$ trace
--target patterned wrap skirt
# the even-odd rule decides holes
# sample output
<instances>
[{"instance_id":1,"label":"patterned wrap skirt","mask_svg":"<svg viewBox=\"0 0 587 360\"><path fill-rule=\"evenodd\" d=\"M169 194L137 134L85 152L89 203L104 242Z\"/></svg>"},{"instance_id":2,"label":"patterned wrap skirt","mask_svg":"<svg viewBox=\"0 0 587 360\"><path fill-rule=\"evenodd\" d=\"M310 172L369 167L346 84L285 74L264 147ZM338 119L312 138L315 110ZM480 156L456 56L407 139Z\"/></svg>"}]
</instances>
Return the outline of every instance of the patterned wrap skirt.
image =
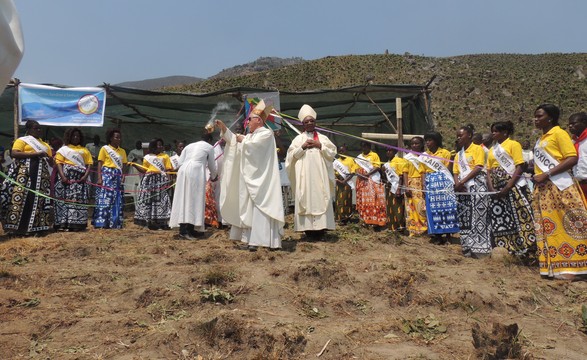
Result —
<instances>
[{"instance_id":1,"label":"patterned wrap skirt","mask_svg":"<svg viewBox=\"0 0 587 360\"><path fill-rule=\"evenodd\" d=\"M61 229L83 230L87 227L88 215L89 191L89 185L85 182L77 182L84 176L86 169L68 164L62 164L64 174L67 179L75 182L69 184L63 183L59 177L56 178L54 189L54 194L56 199L55 204L55 229Z\"/></svg>"},{"instance_id":2,"label":"patterned wrap skirt","mask_svg":"<svg viewBox=\"0 0 587 360\"><path fill-rule=\"evenodd\" d=\"M411 197L405 197L406 207L406 223L408 231L411 236L417 236L426 233L428 229L426 215L426 206L422 184L421 177L417 177L413 178L408 178L408 188L413 190L411 192Z\"/></svg>"},{"instance_id":3,"label":"patterned wrap skirt","mask_svg":"<svg viewBox=\"0 0 587 360\"><path fill-rule=\"evenodd\" d=\"M490 211L489 211L491 200L489 194L482 194L488 191L486 180L487 176L485 172L481 172L473 179L473 183L468 190L468 194L457 195L458 211L458 215L461 245L464 252L470 251L471 253L481 255L490 254L493 247L491 240Z\"/></svg>"},{"instance_id":4,"label":"patterned wrap skirt","mask_svg":"<svg viewBox=\"0 0 587 360\"><path fill-rule=\"evenodd\" d=\"M392 230L401 230L405 229L405 215L404 200L403 195L397 196L391 192L390 186L386 186L385 189L386 198L387 220L387 227Z\"/></svg>"},{"instance_id":5,"label":"patterned wrap skirt","mask_svg":"<svg viewBox=\"0 0 587 360\"><path fill-rule=\"evenodd\" d=\"M53 204L51 200L26 189L30 189L41 194L50 195L50 166L45 158L27 158L25 159L16 159L10 166L7 174L8 178L3 181L0 194L0 203L3 227L5 231L14 232L18 234L26 234L52 229L54 220Z\"/></svg>"},{"instance_id":6,"label":"patterned wrap skirt","mask_svg":"<svg viewBox=\"0 0 587 360\"><path fill-rule=\"evenodd\" d=\"M145 226L164 227L168 226L171 212L171 202L169 194L169 187L170 183L169 176L164 173L146 173L141 179L138 191L137 201L135 207L135 212L134 223L141 226Z\"/></svg>"},{"instance_id":7,"label":"patterned wrap skirt","mask_svg":"<svg viewBox=\"0 0 587 360\"><path fill-rule=\"evenodd\" d=\"M217 228L221 227L218 220L218 214L217 210L215 194L215 190L212 182L209 179L206 183L205 209L205 224Z\"/></svg>"},{"instance_id":8,"label":"patterned wrap skirt","mask_svg":"<svg viewBox=\"0 0 587 360\"><path fill-rule=\"evenodd\" d=\"M340 223L341 222L347 222L350 218L352 214L353 210L352 197L352 188L347 184L343 184L336 182L336 188L335 213L335 220Z\"/></svg>"},{"instance_id":9,"label":"patterned wrap skirt","mask_svg":"<svg viewBox=\"0 0 587 360\"><path fill-rule=\"evenodd\" d=\"M366 225L386 226L387 220L385 193L384 184L375 182L369 178L358 176L356 182L356 207L360 217ZM360 167L357 171L357 174L366 175L366 171Z\"/></svg>"},{"instance_id":10,"label":"patterned wrap skirt","mask_svg":"<svg viewBox=\"0 0 587 360\"><path fill-rule=\"evenodd\" d=\"M536 184L533 195L533 206L537 247L540 271L540 275L552 277L565 274L587 274L587 209L585 200L577 184L561 191L549 180L541 184Z\"/></svg>"},{"instance_id":11,"label":"patterned wrap skirt","mask_svg":"<svg viewBox=\"0 0 587 360\"><path fill-rule=\"evenodd\" d=\"M92 224L97 228L122 228L123 224L123 198L124 188L122 182L122 171L116 168L102 167L102 186L97 187L96 192L96 205L93 216Z\"/></svg>"},{"instance_id":12,"label":"patterned wrap skirt","mask_svg":"<svg viewBox=\"0 0 587 360\"><path fill-rule=\"evenodd\" d=\"M511 254L520 255L531 253L536 249L536 238L534 228L534 221L531 203L531 195L527 186L522 187L514 186L506 196L498 199L492 199L491 204L490 213L493 242L496 246L506 248ZM501 168L497 168L491 170L491 177L494 188L499 191L505 187L511 178L509 174Z\"/></svg>"},{"instance_id":13,"label":"patterned wrap skirt","mask_svg":"<svg viewBox=\"0 0 587 360\"><path fill-rule=\"evenodd\" d=\"M454 191L454 184L447 176L440 172L435 172L431 173L426 173L424 187L426 192L425 196L426 202L426 212L429 234L450 234L459 232L459 226L457 216L457 208L456 197Z\"/></svg>"}]
</instances>

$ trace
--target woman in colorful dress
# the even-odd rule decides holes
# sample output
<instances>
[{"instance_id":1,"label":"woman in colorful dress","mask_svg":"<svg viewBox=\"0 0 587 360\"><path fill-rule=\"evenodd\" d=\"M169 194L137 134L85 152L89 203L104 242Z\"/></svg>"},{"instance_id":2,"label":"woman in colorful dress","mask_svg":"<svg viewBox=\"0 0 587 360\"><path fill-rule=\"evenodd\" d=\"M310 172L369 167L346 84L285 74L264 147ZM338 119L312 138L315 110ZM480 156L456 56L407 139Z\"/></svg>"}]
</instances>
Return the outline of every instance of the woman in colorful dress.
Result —
<instances>
[{"instance_id":1,"label":"woman in colorful dress","mask_svg":"<svg viewBox=\"0 0 587 360\"><path fill-rule=\"evenodd\" d=\"M429 132L423 137L428 150L417 158L423 164L425 169L424 182L426 205L426 211L428 227L428 234L432 235L432 242L437 243L445 243L449 239L443 239L441 235L446 234L450 237L450 234L459 232L456 199L454 192L454 178L448 168L450 161L451 155L450 151L442 147L442 135L437 132Z\"/></svg>"},{"instance_id":2,"label":"woman in colorful dress","mask_svg":"<svg viewBox=\"0 0 587 360\"><path fill-rule=\"evenodd\" d=\"M83 134L79 128L71 128L66 131L64 135L64 145L56 153L55 159L58 177L55 182L54 190L57 201L55 203L55 229L67 231L80 231L87 229L89 194L89 186L86 181L90 173L90 168L93 163L91 153L83 146L84 140Z\"/></svg>"},{"instance_id":3,"label":"woman in colorful dress","mask_svg":"<svg viewBox=\"0 0 587 360\"><path fill-rule=\"evenodd\" d=\"M409 236L418 236L427 232L426 206L424 196L423 180L425 171L424 167L417 157L424 152L424 138L417 136L410 141L410 148L413 152L405 155L407 170L407 187L405 191L406 215L406 224Z\"/></svg>"},{"instance_id":4,"label":"woman in colorful dress","mask_svg":"<svg viewBox=\"0 0 587 360\"><path fill-rule=\"evenodd\" d=\"M533 195L533 206L540 272L541 276L562 279L574 279L578 276L587 274L587 210L585 200L578 185L568 173L577 162L577 153L569 135L558 124L560 110L553 104L542 104L534 111L534 125L542 131L542 135L538 140L534 149L534 177L535 187Z\"/></svg>"},{"instance_id":5,"label":"woman in colorful dress","mask_svg":"<svg viewBox=\"0 0 587 360\"><path fill-rule=\"evenodd\" d=\"M487 183L489 191L498 193L491 197L490 215L493 244L507 249L511 254L520 255L528 255L535 247L536 241L530 195L526 180L522 175L525 162L522 153L522 147L520 143L510 138L514 131L514 124L510 121L492 123L491 130L493 139L496 143L489 149L487 167Z\"/></svg>"},{"instance_id":6,"label":"woman in colorful dress","mask_svg":"<svg viewBox=\"0 0 587 360\"><path fill-rule=\"evenodd\" d=\"M122 176L124 168L127 163L126 151L120 147L121 141L121 133L119 129L108 130L107 137L108 145L105 145L100 149L98 157L98 171L96 197L96 206L94 210L93 218L92 222L95 228L118 229L122 228L123 224L123 209L124 205L123 198L124 189Z\"/></svg>"},{"instance_id":7,"label":"woman in colorful dress","mask_svg":"<svg viewBox=\"0 0 587 360\"><path fill-rule=\"evenodd\" d=\"M385 188L386 199L387 225L388 229L402 232L405 228L405 214L403 192L403 188L407 181L407 164L404 159L396 156L397 150L393 148L388 148L387 152L388 162L382 165L382 171L387 181Z\"/></svg>"},{"instance_id":8,"label":"woman in colorful dress","mask_svg":"<svg viewBox=\"0 0 587 360\"><path fill-rule=\"evenodd\" d=\"M355 161L358 166L356 172L358 176L356 183L356 207L360 217L366 225L378 226L381 227L386 225L387 221L385 194L385 190L384 185L381 181L379 170L381 162L377 153L371 151L371 143L364 141L361 143L362 153L357 156Z\"/></svg>"},{"instance_id":9,"label":"woman in colorful dress","mask_svg":"<svg viewBox=\"0 0 587 360\"><path fill-rule=\"evenodd\" d=\"M335 211L335 219L339 225L345 225L349 220L353 212L352 193L355 186L355 179L353 179L358 166L352 157L348 157L346 144L344 144L338 148L338 158L334 162L333 166L335 170L336 188Z\"/></svg>"},{"instance_id":10,"label":"woman in colorful dress","mask_svg":"<svg viewBox=\"0 0 587 360\"><path fill-rule=\"evenodd\" d=\"M152 140L149 144L149 154L144 156L142 166L134 163L132 165L140 172L144 174L139 185L139 192L135 209L134 223L140 226L146 226L151 230L166 230L170 229L168 225L171 212L171 203L168 189L170 185L170 180L167 172L173 169L169 156L163 151L165 150L163 141L161 138Z\"/></svg>"},{"instance_id":11,"label":"woman in colorful dress","mask_svg":"<svg viewBox=\"0 0 587 360\"><path fill-rule=\"evenodd\" d=\"M20 235L30 235L52 229L54 218L52 201L48 197L50 193L50 174L53 163L51 147L41 139L41 127L37 121L30 120L25 124L26 136L21 137L14 141L11 154L14 161L9 168L6 178L3 182L0 194L2 214L2 224L5 232Z\"/></svg>"},{"instance_id":12,"label":"woman in colorful dress","mask_svg":"<svg viewBox=\"0 0 587 360\"><path fill-rule=\"evenodd\" d=\"M487 194L487 176L485 172L485 152L481 146L472 142L473 132L468 126L463 126L457 132L457 140L459 148L455 157L453 166L455 183L454 188L455 192L462 194L457 195L458 211L458 219L460 231L460 237L463 255L469 257L478 257L490 255L492 249L490 219L489 214L490 198Z\"/></svg>"}]
</instances>

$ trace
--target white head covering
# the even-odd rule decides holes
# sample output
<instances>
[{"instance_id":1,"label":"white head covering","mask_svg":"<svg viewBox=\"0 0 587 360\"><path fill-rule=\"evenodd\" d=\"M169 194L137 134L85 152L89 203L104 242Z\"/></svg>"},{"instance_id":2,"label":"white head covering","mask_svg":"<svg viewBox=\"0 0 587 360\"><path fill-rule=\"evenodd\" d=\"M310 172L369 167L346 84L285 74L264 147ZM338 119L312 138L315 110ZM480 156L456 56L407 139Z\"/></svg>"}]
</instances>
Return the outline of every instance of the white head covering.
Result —
<instances>
[{"instance_id":1,"label":"white head covering","mask_svg":"<svg viewBox=\"0 0 587 360\"><path fill-rule=\"evenodd\" d=\"M315 121L317 117L317 113L314 110L310 105L304 104L301 108L298 114L298 119L303 122L304 119L309 116L315 119Z\"/></svg>"}]
</instances>

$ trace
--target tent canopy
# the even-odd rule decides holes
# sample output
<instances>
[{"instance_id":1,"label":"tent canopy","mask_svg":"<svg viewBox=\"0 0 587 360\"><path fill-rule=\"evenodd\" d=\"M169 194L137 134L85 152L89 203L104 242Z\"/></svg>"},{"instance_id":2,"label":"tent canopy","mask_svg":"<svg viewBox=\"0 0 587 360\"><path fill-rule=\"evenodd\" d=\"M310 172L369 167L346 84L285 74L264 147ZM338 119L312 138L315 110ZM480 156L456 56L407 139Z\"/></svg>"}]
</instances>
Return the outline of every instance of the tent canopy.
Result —
<instances>
[{"instance_id":1,"label":"tent canopy","mask_svg":"<svg viewBox=\"0 0 587 360\"><path fill-rule=\"evenodd\" d=\"M228 124L242 117L244 95L251 94L272 92L272 90L240 87L204 94L192 94L157 92L115 86L104 84L107 94L104 126L100 128L83 128L87 143L93 135L98 134L104 140L106 129L117 127L121 129L124 147L131 148L136 140L147 141L155 137L162 137L166 143L178 139L193 141L198 140L205 125L212 117L222 119ZM396 117L396 98L402 98L403 134L422 134L431 129L430 93L425 87L418 85L366 85L337 89L302 92L279 92L281 112L295 118L302 104L309 104L317 111L317 126L359 136L362 132L395 133ZM13 128L15 87L8 87L0 98L0 134L5 136L2 145L8 145L14 133ZM45 138L61 137L66 128L48 127ZM340 139L338 135L332 135L334 143L349 143L348 138ZM18 135L24 134L22 127Z\"/></svg>"}]
</instances>

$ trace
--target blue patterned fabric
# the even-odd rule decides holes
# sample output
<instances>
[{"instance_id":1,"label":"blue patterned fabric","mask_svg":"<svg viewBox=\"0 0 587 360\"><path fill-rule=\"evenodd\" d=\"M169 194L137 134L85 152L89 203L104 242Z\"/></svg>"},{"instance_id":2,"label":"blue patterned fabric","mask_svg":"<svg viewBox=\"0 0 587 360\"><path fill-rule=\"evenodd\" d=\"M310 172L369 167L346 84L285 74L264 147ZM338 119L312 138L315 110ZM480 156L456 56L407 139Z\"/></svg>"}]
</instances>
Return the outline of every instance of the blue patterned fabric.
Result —
<instances>
[{"instance_id":1,"label":"blue patterned fabric","mask_svg":"<svg viewBox=\"0 0 587 360\"><path fill-rule=\"evenodd\" d=\"M123 222L123 196L124 190L122 182L122 174L121 170L114 168L102 167L102 187L97 187L96 192L96 205L94 212L92 224L97 228L122 228Z\"/></svg>"},{"instance_id":2,"label":"blue patterned fabric","mask_svg":"<svg viewBox=\"0 0 587 360\"><path fill-rule=\"evenodd\" d=\"M456 197L454 191L454 184L442 172L434 172L432 173L426 173L424 187L426 191L425 197L426 203L426 211L428 223L428 234L442 234L459 233L459 228L457 214L457 208Z\"/></svg>"}]
</instances>

